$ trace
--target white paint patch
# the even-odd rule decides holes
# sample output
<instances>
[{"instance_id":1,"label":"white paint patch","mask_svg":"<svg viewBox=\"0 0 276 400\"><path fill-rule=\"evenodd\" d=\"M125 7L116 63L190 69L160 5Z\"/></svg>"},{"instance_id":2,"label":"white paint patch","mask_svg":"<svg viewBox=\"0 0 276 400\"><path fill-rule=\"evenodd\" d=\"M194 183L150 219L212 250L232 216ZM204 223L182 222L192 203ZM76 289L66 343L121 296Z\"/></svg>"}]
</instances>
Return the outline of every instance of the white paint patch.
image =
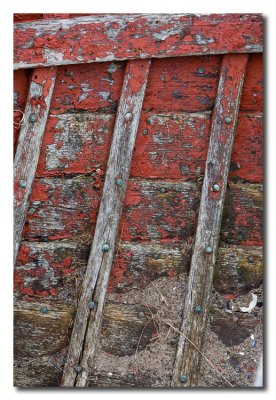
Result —
<instances>
[{"instance_id":1,"label":"white paint patch","mask_svg":"<svg viewBox=\"0 0 276 400\"><path fill-rule=\"evenodd\" d=\"M79 96L78 101L80 102L86 99L89 95L88 93L83 93L83 94Z\"/></svg>"},{"instance_id":2,"label":"white paint patch","mask_svg":"<svg viewBox=\"0 0 276 400\"><path fill-rule=\"evenodd\" d=\"M195 35L196 43L201 45L205 45L215 42L215 39L214 38L210 38L202 37L204 36L200 33L199 33Z\"/></svg>"},{"instance_id":3,"label":"white paint patch","mask_svg":"<svg viewBox=\"0 0 276 400\"><path fill-rule=\"evenodd\" d=\"M108 99L110 96L110 92L104 91L103 92L99 92L99 95L103 97L102 98L105 100L109 100Z\"/></svg>"},{"instance_id":4,"label":"white paint patch","mask_svg":"<svg viewBox=\"0 0 276 400\"><path fill-rule=\"evenodd\" d=\"M52 63L59 62L63 61L64 57L64 54L61 52L59 52L46 48L42 50L42 53L44 57L47 61L47 62Z\"/></svg>"}]
</instances>

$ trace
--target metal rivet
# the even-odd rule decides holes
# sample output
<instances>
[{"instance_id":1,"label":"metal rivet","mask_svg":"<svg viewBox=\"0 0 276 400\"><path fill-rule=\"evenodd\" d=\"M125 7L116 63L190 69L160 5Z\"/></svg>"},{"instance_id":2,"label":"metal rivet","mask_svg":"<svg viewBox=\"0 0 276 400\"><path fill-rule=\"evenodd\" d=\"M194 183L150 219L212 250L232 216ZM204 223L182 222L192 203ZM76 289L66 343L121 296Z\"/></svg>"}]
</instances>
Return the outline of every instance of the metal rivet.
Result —
<instances>
[{"instance_id":1,"label":"metal rivet","mask_svg":"<svg viewBox=\"0 0 276 400\"><path fill-rule=\"evenodd\" d=\"M48 312L48 308L46 306L42 306L40 309L40 313L45 314L49 313Z\"/></svg>"},{"instance_id":2,"label":"metal rivet","mask_svg":"<svg viewBox=\"0 0 276 400\"><path fill-rule=\"evenodd\" d=\"M19 186L22 188L26 188L26 181L24 180L20 180L19 182Z\"/></svg>"},{"instance_id":3,"label":"metal rivet","mask_svg":"<svg viewBox=\"0 0 276 400\"><path fill-rule=\"evenodd\" d=\"M95 303L93 301L89 301L88 304L88 306L90 310L94 310L95 306Z\"/></svg>"},{"instance_id":4,"label":"metal rivet","mask_svg":"<svg viewBox=\"0 0 276 400\"><path fill-rule=\"evenodd\" d=\"M166 189L165 188L161 188L160 191L161 193L165 193L166 191Z\"/></svg>"},{"instance_id":5,"label":"metal rivet","mask_svg":"<svg viewBox=\"0 0 276 400\"><path fill-rule=\"evenodd\" d=\"M143 135L147 135L148 133L148 129L144 129L142 132Z\"/></svg>"},{"instance_id":6,"label":"metal rivet","mask_svg":"<svg viewBox=\"0 0 276 400\"><path fill-rule=\"evenodd\" d=\"M186 383L188 379L186 375L180 375L179 380L181 383Z\"/></svg>"},{"instance_id":7,"label":"metal rivet","mask_svg":"<svg viewBox=\"0 0 276 400\"><path fill-rule=\"evenodd\" d=\"M77 117L77 121L79 122L83 122L84 121L84 117L85 116L81 115Z\"/></svg>"},{"instance_id":8,"label":"metal rivet","mask_svg":"<svg viewBox=\"0 0 276 400\"><path fill-rule=\"evenodd\" d=\"M78 365L74 367L75 372L80 373L82 371L82 367L79 365Z\"/></svg>"},{"instance_id":9,"label":"metal rivet","mask_svg":"<svg viewBox=\"0 0 276 400\"><path fill-rule=\"evenodd\" d=\"M105 253L106 252L109 250L109 245L108 244L104 244L102 247L102 249Z\"/></svg>"},{"instance_id":10,"label":"metal rivet","mask_svg":"<svg viewBox=\"0 0 276 400\"><path fill-rule=\"evenodd\" d=\"M205 252L209 254L212 253L212 247L208 246L206 247L205 248Z\"/></svg>"},{"instance_id":11,"label":"metal rivet","mask_svg":"<svg viewBox=\"0 0 276 400\"><path fill-rule=\"evenodd\" d=\"M249 256L248 259L249 264L250 263L254 263L254 261L255 261L253 256Z\"/></svg>"},{"instance_id":12,"label":"metal rivet","mask_svg":"<svg viewBox=\"0 0 276 400\"><path fill-rule=\"evenodd\" d=\"M128 373L127 378L130 380L134 379L133 378L133 374L132 373Z\"/></svg>"},{"instance_id":13,"label":"metal rivet","mask_svg":"<svg viewBox=\"0 0 276 400\"><path fill-rule=\"evenodd\" d=\"M125 116L125 119L128 121L130 121L132 118L133 117L131 112L127 112Z\"/></svg>"},{"instance_id":14,"label":"metal rivet","mask_svg":"<svg viewBox=\"0 0 276 400\"><path fill-rule=\"evenodd\" d=\"M37 119L35 114L30 114L29 119L29 121L33 123L36 122L36 118Z\"/></svg>"},{"instance_id":15,"label":"metal rivet","mask_svg":"<svg viewBox=\"0 0 276 400\"><path fill-rule=\"evenodd\" d=\"M172 120L177 120L177 115L175 114L172 115Z\"/></svg>"},{"instance_id":16,"label":"metal rivet","mask_svg":"<svg viewBox=\"0 0 276 400\"><path fill-rule=\"evenodd\" d=\"M121 187L123 186L123 180L120 178L116 180L117 185Z\"/></svg>"},{"instance_id":17,"label":"metal rivet","mask_svg":"<svg viewBox=\"0 0 276 400\"><path fill-rule=\"evenodd\" d=\"M212 188L214 190L212 191L219 192L220 188L220 187L217 183L213 184Z\"/></svg>"},{"instance_id":18,"label":"metal rivet","mask_svg":"<svg viewBox=\"0 0 276 400\"><path fill-rule=\"evenodd\" d=\"M197 69L197 73L202 74L206 73L205 72L205 68L201 67Z\"/></svg>"},{"instance_id":19,"label":"metal rivet","mask_svg":"<svg viewBox=\"0 0 276 400\"><path fill-rule=\"evenodd\" d=\"M226 124L230 124L232 120L233 119L229 116L225 117L225 122Z\"/></svg>"},{"instance_id":20,"label":"metal rivet","mask_svg":"<svg viewBox=\"0 0 276 400\"><path fill-rule=\"evenodd\" d=\"M196 306L194 310L197 314L199 314L203 312L203 308L200 306Z\"/></svg>"}]
</instances>

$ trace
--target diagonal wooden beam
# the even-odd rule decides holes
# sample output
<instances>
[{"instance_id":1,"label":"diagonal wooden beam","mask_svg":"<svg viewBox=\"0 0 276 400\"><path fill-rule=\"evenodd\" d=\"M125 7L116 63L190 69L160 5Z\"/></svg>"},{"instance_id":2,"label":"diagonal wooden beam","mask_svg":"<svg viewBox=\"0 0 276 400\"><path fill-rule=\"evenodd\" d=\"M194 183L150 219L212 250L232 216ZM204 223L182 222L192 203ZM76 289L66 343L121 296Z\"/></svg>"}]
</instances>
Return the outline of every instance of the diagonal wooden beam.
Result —
<instances>
[{"instance_id":1,"label":"diagonal wooden beam","mask_svg":"<svg viewBox=\"0 0 276 400\"><path fill-rule=\"evenodd\" d=\"M185 298L183 318L174 367L171 386L195 386L197 381L201 356L199 352L190 342L191 342L200 350L202 349L209 312L213 278L219 240L222 214L232 149L237 121L240 99L248 57L247 55L224 55L221 71L216 101L213 114L211 132L206 164L197 229L191 263L187 293Z\"/></svg>"},{"instance_id":2,"label":"diagonal wooden beam","mask_svg":"<svg viewBox=\"0 0 276 400\"><path fill-rule=\"evenodd\" d=\"M110 15L97 15L85 16L74 18L20 23L14 24L14 69L42 66L63 65L120 60L155 58L195 55L203 55L233 53L249 53L262 52L262 30L263 18L261 14L209 14L205 15L189 14L128 14Z\"/></svg>"},{"instance_id":3,"label":"diagonal wooden beam","mask_svg":"<svg viewBox=\"0 0 276 400\"><path fill-rule=\"evenodd\" d=\"M22 232L27 212L29 199L40 153L40 147L43 137L56 77L57 69L55 66L50 68L40 68L34 69L31 79L30 87L25 109L24 116L25 121L22 126L20 132L19 141L14 161L14 264L15 264L21 241Z\"/></svg>"},{"instance_id":4,"label":"diagonal wooden beam","mask_svg":"<svg viewBox=\"0 0 276 400\"><path fill-rule=\"evenodd\" d=\"M61 382L61 386L86 386L88 368L94 354L100 329L106 292L114 255L116 239L129 173L133 149L135 142L150 65L150 61L142 60L140 61L131 61L127 63L123 86L116 119L106 175L93 242L83 283L81 296L79 301L67 357Z\"/></svg>"}]
</instances>

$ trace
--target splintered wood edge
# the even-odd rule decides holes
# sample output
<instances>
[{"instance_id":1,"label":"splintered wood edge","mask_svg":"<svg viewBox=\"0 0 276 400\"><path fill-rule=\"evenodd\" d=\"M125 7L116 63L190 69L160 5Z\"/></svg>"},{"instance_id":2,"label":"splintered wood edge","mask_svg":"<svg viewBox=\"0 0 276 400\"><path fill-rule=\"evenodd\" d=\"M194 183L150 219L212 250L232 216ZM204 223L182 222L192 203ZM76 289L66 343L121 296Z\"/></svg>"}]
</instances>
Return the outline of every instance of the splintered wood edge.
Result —
<instances>
[{"instance_id":1,"label":"splintered wood edge","mask_svg":"<svg viewBox=\"0 0 276 400\"><path fill-rule=\"evenodd\" d=\"M44 66L63 65L120 60L155 58L196 55L208 55L213 54L262 52L262 30L263 18L261 14L211 14L207 15L185 14L138 14L126 15L113 15L91 16L32 22L14 23L14 69Z\"/></svg>"},{"instance_id":2,"label":"splintered wood edge","mask_svg":"<svg viewBox=\"0 0 276 400\"><path fill-rule=\"evenodd\" d=\"M21 242L22 232L27 212L28 205L40 153L40 146L42 142L55 82L57 71L57 67L42 69L34 69L32 76L29 92L24 112L25 122L21 127L17 149L14 162L14 255L14 264L15 264Z\"/></svg>"},{"instance_id":3,"label":"splintered wood edge","mask_svg":"<svg viewBox=\"0 0 276 400\"><path fill-rule=\"evenodd\" d=\"M186 337L196 345L198 349L202 348L209 311L213 278L219 240L222 216L231 156L238 115L240 98L248 59L248 55L224 55L217 96L213 114L211 132L204 179L195 241L188 284L188 289L185 300L182 324L174 366L171 386L196 386L198 369L201 357L198 350L191 346ZM187 378L187 382L181 383L180 378L183 374ZM219 184L219 191L213 190L213 184ZM200 307L198 314L195 310L197 306Z\"/></svg>"},{"instance_id":4,"label":"splintered wood edge","mask_svg":"<svg viewBox=\"0 0 276 400\"><path fill-rule=\"evenodd\" d=\"M93 356L101 323L107 286L115 249L116 237L129 175L130 165L144 97L150 65L150 61L129 61L126 67L125 75L120 102L118 108L104 186L97 221L95 232L81 294L70 342L67 359L65 364L61 386L85 386L88 378L88 359ZM95 300L96 308L91 316L88 306L89 300ZM77 364L81 364L82 370L77 376L74 368ZM107 245L107 251L103 251L103 244Z\"/></svg>"}]
</instances>

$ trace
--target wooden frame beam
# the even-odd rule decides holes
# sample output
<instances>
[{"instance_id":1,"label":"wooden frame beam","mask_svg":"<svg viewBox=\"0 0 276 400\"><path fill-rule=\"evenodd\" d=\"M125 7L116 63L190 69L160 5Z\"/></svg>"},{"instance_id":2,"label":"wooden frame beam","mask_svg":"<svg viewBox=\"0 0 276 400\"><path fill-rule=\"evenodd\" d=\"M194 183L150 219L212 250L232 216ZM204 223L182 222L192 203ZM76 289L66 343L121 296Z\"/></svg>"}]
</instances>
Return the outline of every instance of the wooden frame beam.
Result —
<instances>
[{"instance_id":1,"label":"wooden frame beam","mask_svg":"<svg viewBox=\"0 0 276 400\"><path fill-rule=\"evenodd\" d=\"M22 232L24 225L34 178L38 162L40 152L40 148L46 124L52 95L55 83L57 68L52 67L50 68L42 68L34 69L31 80L29 92L24 113L24 122L21 128L17 149L14 162L14 264L15 264L21 241Z\"/></svg>"},{"instance_id":2,"label":"wooden frame beam","mask_svg":"<svg viewBox=\"0 0 276 400\"><path fill-rule=\"evenodd\" d=\"M262 52L262 30L263 18L261 14L212 14L204 15L182 14L130 14L92 16L14 24L14 69L36 67L122 60L198 55L233 53L249 53Z\"/></svg>"},{"instance_id":3,"label":"wooden frame beam","mask_svg":"<svg viewBox=\"0 0 276 400\"><path fill-rule=\"evenodd\" d=\"M82 293L79 301L67 357L62 379L61 386L86 386L89 366L94 355L100 330L106 292L114 255L118 227L122 210L124 198L128 180L132 154L135 142L150 65L150 61L138 60L128 62L126 69L120 102L118 108L106 175L93 242L82 287Z\"/></svg>"},{"instance_id":4,"label":"wooden frame beam","mask_svg":"<svg viewBox=\"0 0 276 400\"><path fill-rule=\"evenodd\" d=\"M222 214L233 143L237 121L240 99L245 73L248 55L224 55L216 101L213 115L210 140L206 163L205 174L202 191L198 223L189 276L188 290L185 298L183 318L174 367L171 386L195 386L197 381L200 361L200 353L197 349L201 350L203 345L210 304L213 278L219 240ZM191 346L191 341L197 348Z\"/></svg>"}]
</instances>

